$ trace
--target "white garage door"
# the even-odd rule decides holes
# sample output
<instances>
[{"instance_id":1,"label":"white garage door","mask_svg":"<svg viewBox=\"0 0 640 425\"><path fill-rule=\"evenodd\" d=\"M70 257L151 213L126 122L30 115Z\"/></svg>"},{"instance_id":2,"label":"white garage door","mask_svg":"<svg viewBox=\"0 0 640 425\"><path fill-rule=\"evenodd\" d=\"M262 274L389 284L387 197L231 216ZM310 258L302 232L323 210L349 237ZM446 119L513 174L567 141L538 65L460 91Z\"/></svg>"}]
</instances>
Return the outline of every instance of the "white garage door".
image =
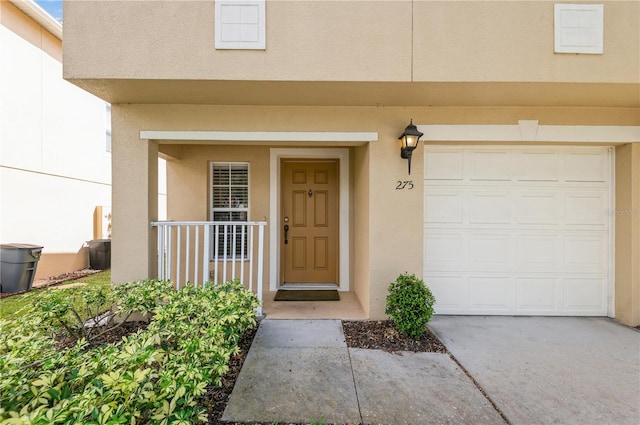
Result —
<instances>
[{"instance_id":1,"label":"white garage door","mask_svg":"<svg viewBox=\"0 0 640 425\"><path fill-rule=\"evenodd\" d=\"M425 156L424 279L437 298L436 312L440 314L569 315L606 315L611 245L610 232L611 210L611 159L609 148L543 147L441 147L427 146Z\"/></svg>"}]
</instances>

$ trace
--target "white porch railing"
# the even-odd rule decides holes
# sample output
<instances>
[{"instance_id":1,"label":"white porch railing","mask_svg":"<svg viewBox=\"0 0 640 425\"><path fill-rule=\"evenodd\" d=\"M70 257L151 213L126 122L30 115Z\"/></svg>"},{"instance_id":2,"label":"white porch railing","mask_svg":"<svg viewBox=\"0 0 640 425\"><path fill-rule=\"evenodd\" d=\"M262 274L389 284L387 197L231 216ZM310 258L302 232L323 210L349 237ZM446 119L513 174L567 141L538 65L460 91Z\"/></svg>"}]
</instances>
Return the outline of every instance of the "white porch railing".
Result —
<instances>
[{"instance_id":1,"label":"white porch railing","mask_svg":"<svg viewBox=\"0 0 640 425\"><path fill-rule=\"evenodd\" d=\"M151 223L151 227L157 227L158 279L173 281L177 289L189 282L199 285L209 282L219 283L238 278L242 284L255 294L261 302L264 271L264 230L267 222L160 221ZM262 316L262 308L258 307L256 314Z\"/></svg>"}]
</instances>

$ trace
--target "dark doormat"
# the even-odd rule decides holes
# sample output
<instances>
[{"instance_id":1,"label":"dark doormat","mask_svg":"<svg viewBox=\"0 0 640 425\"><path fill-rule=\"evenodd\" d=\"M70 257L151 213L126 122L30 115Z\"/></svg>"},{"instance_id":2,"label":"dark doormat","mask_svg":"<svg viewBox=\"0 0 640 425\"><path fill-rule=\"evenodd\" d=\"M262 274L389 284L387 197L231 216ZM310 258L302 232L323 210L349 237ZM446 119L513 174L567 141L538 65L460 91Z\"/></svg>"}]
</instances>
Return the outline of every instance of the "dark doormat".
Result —
<instances>
[{"instance_id":1,"label":"dark doormat","mask_svg":"<svg viewBox=\"0 0 640 425\"><path fill-rule=\"evenodd\" d=\"M337 290L278 290L273 301L339 301L340 299L339 294Z\"/></svg>"}]
</instances>

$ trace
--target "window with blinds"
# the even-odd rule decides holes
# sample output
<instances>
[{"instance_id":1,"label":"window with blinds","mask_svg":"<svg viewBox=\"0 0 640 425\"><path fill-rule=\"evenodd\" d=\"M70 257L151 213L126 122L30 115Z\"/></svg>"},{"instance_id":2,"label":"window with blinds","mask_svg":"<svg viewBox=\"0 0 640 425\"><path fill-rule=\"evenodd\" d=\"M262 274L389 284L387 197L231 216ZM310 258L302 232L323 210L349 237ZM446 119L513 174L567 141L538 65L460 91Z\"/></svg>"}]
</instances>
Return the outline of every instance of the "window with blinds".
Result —
<instances>
[{"instance_id":1,"label":"window with blinds","mask_svg":"<svg viewBox=\"0 0 640 425\"><path fill-rule=\"evenodd\" d=\"M228 222L248 220L249 200L249 167L247 163L224 163L212 162L211 167L211 221ZM217 258L232 258L235 254L235 258L246 257L247 251L247 226L239 226L229 225L217 227L217 233L218 247ZM215 247L215 233L212 237L212 257L216 258Z\"/></svg>"}]
</instances>

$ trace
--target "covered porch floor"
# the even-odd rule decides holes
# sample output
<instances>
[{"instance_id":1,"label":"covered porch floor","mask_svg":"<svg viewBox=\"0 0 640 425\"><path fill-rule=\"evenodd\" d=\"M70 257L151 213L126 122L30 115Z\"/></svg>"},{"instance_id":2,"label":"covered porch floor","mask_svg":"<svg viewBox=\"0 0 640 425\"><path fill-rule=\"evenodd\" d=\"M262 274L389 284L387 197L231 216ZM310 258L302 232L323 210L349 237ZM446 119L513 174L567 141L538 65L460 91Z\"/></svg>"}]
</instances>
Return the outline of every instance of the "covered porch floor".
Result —
<instances>
[{"instance_id":1,"label":"covered porch floor","mask_svg":"<svg viewBox=\"0 0 640 425\"><path fill-rule=\"evenodd\" d=\"M270 319L346 319L357 320L368 319L357 297L354 292L340 292L340 301L274 301L276 291L265 291L263 294L263 312L266 317Z\"/></svg>"}]
</instances>

